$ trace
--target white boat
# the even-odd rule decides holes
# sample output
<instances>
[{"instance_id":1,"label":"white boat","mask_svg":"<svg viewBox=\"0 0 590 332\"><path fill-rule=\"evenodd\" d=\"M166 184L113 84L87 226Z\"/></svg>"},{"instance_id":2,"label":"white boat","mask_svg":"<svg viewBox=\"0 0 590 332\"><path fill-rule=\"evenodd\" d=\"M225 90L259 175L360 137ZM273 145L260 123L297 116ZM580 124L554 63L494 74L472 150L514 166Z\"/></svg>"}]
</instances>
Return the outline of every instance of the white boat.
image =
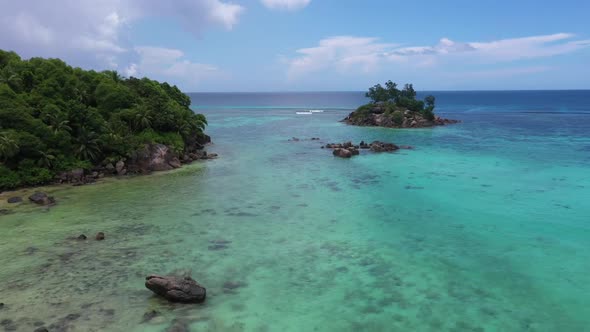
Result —
<instances>
[{"instance_id":1,"label":"white boat","mask_svg":"<svg viewBox=\"0 0 590 332\"><path fill-rule=\"evenodd\" d=\"M321 113L325 111L323 110L309 110L309 112L314 113Z\"/></svg>"},{"instance_id":2,"label":"white boat","mask_svg":"<svg viewBox=\"0 0 590 332\"><path fill-rule=\"evenodd\" d=\"M306 111L304 112L296 112L296 114L301 115L309 115L314 114L310 111Z\"/></svg>"}]
</instances>

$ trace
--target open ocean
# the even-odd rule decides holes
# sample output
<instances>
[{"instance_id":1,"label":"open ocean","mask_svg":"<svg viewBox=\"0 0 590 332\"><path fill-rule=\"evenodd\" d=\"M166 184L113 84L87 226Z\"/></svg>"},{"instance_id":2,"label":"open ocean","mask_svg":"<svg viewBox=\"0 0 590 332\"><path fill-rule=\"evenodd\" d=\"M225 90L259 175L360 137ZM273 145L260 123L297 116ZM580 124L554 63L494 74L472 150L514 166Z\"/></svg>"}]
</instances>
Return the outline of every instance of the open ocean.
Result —
<instances>
[{"instance_id":1,"label":"open ocean","mask_svg":"<svg viewBox=\"0 0 590 332\"><path fill-rule=\"evenodd\" d=\"M207 151L221 154L220 158L149 176L106 180L93 186L48 188L60 203L48 210L26 204L0 220L0 329L12 326L18 331L33 331L35 323L53 327L49 331L166 331L174 323L198 331L590 331L590 91L429 92L437 97L437 115L463 121L459 124L427 129L391 129L348 126L338 121L365 101L362 92L273 93L190 93L196 111L206 114L213 143ZM208 290L205 305L172 305L156 297L144 287L145 275L188 272ZM391 154L365 154L346 160L333 157L330 150L320 149L323 143L383 140L416 147ZM92 236L99 231L106 232L106 242L71 240L82 233ZM143 323L144 314L155 309L158 317ZM308 109L324 110L310 115L295 114ZM4 193L0 208L6 208Z\"/></svg>"}]
</instances>

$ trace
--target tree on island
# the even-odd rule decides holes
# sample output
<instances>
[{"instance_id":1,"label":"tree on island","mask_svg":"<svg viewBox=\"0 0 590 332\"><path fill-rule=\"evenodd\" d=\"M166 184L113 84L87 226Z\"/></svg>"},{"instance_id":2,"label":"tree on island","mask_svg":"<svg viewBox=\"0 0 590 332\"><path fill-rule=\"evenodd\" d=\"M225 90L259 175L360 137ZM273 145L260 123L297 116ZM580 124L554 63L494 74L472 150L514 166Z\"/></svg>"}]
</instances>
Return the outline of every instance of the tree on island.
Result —
<instances>
[{"instance_id":1,"label":"tree on island","mask_svg":"<svg viewBox=\"0 0 590 332\"><path fill-rule=\"evenodd\" d=\"M366 126L377 126L395 128L416 128L429 127L455 123L460 122L457 120L445 119L435 116L434 112L435 106L435 97L431 95L426 96L423 100L417 100L417 93L412 84L405 84L402 89L399 89L397 84L389 80L383 85L377 84L370 88L365 95L371 102L361 106L347 116L343 121L351 125Z\"/></svg>"},{"instance_id":2,"label":"tree on island","mask_svg":"<svg viewBox=\"0 0 590 332\"><path fill-rule=\"evenodd\" d=\"M180 155L193 146L196 138L205 136L203 131L207 123L204 116L193 112L190 108L190 98L174 86L144 78L125 78L115 71L95 72L72 67L58 59L32 58L24 61L15 53L0 50L0 191L21 186L42 184L52 181L57 174L77 168L89 169L93 166L124 159L147 144L165 144Z\"/></svg>"},{"instance_id":3,"label":"tree on island","mask_svg":"<svg viewBox=\"0 0 590 332\"><path fill-rule=\"evenodd\" d=\"M377 84L369 89L365 96L371 99L372 104L383 103L387 109L406 109L411 111L420 113L427 119L431 121L435 119L434 110L435 97L431 95L428 96L422 101L416 99L417 94L412 84L405 84L402 90L397 89L397 84L390 80L385 83L385 88L381 84Z\"/></svg>"}]
</instances>

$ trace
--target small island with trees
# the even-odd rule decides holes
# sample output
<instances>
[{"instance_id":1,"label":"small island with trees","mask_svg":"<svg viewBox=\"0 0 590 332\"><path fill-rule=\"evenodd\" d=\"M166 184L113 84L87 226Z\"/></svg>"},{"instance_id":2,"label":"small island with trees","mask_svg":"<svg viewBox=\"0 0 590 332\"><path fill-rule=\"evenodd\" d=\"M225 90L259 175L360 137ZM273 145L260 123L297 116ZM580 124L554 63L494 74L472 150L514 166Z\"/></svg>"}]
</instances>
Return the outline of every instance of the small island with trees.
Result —
<instances>
[{"instance_id":1,"label":"small island with trees","mask_svg":"<svg viewBox=\"0 0 590 332\"><path fill-rule=\"evenodd\" d=\"M411 84L406 84L402 90L398 89L396 84L389 80L384 87L380 84L371 87L365 96L371 99L370 103L359 107L358 109L351 113L342 121L348 124L360 126L376 126L394 128L414 128L431 127L441 125L456 123L460 121L441 118L434 114L435 102L435 97L431 95L427 96L423 101L416 99L416 92Z\"/></svg>"},{"instance_id":2,"label":"small island with trees","mask_svg":"<svg viewBox=\"0 0 590 332\"><path fill-rule=\"evenodd\" d=\"M32 58L24 61L15 53L0 50L0 191L21 187L57 183L83 184L108 175L120 175L173 169L197 159L210 159L216 155L207 154L202 148L211 140L203 131L207 123L203 115L197 114L190 109L191 99L174 86L145 78L123 78L114 71L99 72L72 67L58 59Z\"/></svg>"}]
</instances>

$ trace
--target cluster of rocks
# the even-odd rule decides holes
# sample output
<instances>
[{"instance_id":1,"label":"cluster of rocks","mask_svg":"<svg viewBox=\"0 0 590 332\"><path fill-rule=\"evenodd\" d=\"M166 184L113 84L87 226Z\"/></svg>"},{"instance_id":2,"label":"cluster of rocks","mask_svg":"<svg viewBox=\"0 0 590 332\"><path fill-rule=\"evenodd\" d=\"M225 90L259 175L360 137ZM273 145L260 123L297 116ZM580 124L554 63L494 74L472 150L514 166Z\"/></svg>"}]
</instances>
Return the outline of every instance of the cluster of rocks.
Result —
<instances>
[{"instance_id":1,"label":"cluster of rocks","mask_svg":"<svg viewBox=\"0 0 590 332\"><path fill-rule=\"evenodd\" d=\"M188 164L197 160L217 159L217 154L212 153L210 154L203 150L196 150L186 153L179 157L177 155L170 147L160 144L151 144L149 145L145 145L143 149L135 151L121 168L124 175L127 172L143 174L150 173L156 171L165 171L180 168L184 164ZM115 169L120 176L118 165L115 165Z\"/></svg>"},{"instance_id":2,"label":"cluster of rocks","mask_svg":"<svg viewBox=\"0 0 590 332\"><path fill-rule=\"evenodd\" d=\"M387 112L384 105L377 103L367 112L359 109L351 113L344 119L342 121L350 125L365 126L374 126L394 128L420 128L438 126L450 124L461 122L458 120L447 119L436 116L433 120L425 119L420 112L413 112L409 110L403 111L399 110L392 112Z\"/></svg>"},{"instance_id":3,"label":"cluster of rocks","mask_svg":"<svg viewBox=\"0 0 590 332\"><path fill-rule=\"evenodd\" d=\"M95 240L100 241L106 240L105 239L105 233L103 232L98 232L95 236ZM76 239L80 241L84 241L88 239L88 237L84 234L80 234Z\"/></svg>"},{"instance_id":4,"label":"cluster of rocks","mask_svg":"<svg viewBox=\"0 0 590 332\"><path fill-rule=\"evenodd\" d=\"M53 196L49 196L47 193L43 192L36 192L34 193L28 197L29 201L35 204L43 206L48 206L53 205L57 202ZM22 203L23 202L23 198L19 196L14 196L7 198L7 203L12 204Z\"/></svg>"},{"instance_id":5,"label":"cluster of rocks","mask_svg":"<svg viewBox=\"0 0 590 332\"><path fill-rule=\"evenodd\" d=\"M89 170L80 168L59 174L54 181L60 184L69 183L75 185L80 185L92 183L101 178L108 176L122 176L128 174L146 174L157 171L164 171L179 168L184 164L189 164L197 160L208 160L217 158L219 156L214 153L208 153L204 150L200 149L195 149L180 156L169 147L162 144L146 144L143 148L134 152L128 159L115 162L111 162L96 166Z\"/></svg>"},{"instance_id":6,"label":"cluster of rocks","mask_svg":"<svg viewBox=\"0 0 590 332\"><path fill-rule=\"evenodd\" d=\"M288 140L290 141L297 142L304 140L306 139L301 139L296 137L292 137L292 138ZM321 139L317 137L313 137L308 140L314 141L318 141Z\"/></svg>"},{"instance_id":7,"label":"cluster of rocks","mask_svg":"<svg viewBox=\"0 0 590 332\"><path fill-rule=\"evenodd\" d=\"M366 143L362 140L358 145L354 145L351 141L341 143L330 143L320 148L333 149L333 155L338 157L345 158L350 158L355 155L359 155L361 150L369 150L373 152L393 152L400 149L412 149L412 147L405 145L399 146L393 143L390 143L378 141L374 141L371 143Z\"/></svg>"}]
</instances>

